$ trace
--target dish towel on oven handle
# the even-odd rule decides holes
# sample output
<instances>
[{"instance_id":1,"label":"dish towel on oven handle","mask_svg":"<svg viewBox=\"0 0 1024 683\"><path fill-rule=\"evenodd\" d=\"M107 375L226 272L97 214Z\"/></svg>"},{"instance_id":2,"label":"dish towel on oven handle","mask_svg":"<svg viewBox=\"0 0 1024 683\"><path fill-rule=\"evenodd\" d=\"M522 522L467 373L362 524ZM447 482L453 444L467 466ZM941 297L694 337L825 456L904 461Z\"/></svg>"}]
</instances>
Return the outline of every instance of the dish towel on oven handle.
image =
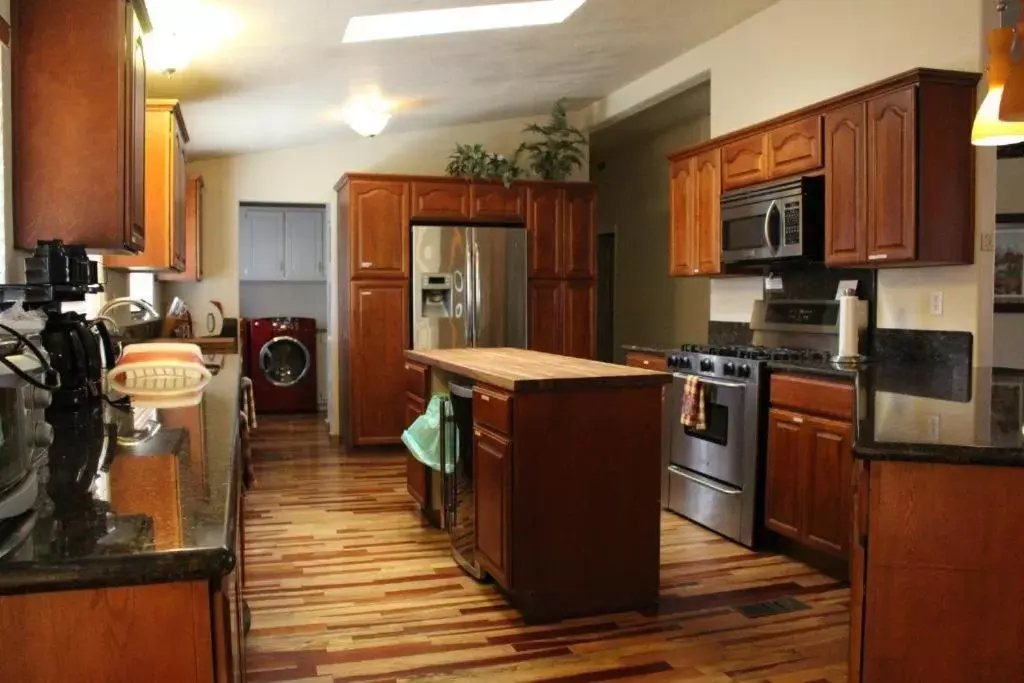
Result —
<instances>
[{"instance_id":1,"label":"dish towel on oven handle","mask_svg":"<svg viewBox=\"0 0 1024 683\"><path fill-rule=\"evenodd\" d=\"M704 383L696 376L688 376L684 382L680 422L683 426L698 431L703 431L706 427L705 396Z\"/></svg>"}]
</instances>

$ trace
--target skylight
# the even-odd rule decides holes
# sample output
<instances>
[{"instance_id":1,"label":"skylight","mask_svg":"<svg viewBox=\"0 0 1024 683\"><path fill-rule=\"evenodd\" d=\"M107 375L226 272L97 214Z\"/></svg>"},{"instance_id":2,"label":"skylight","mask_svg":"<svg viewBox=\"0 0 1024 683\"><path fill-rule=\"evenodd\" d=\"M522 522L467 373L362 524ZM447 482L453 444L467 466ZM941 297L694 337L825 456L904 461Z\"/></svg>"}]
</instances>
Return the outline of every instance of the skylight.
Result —
<instances>
[{"instance_id":1,"label":"skylight","mask_svg":"<svg viewBox=\"0 0 1024 683\"><path fill-rule=\"evenodd\" d=\"M351 17L343 38L343 43L352 43L431 35L557 24L563 22L575 12L587 0L534 0L530 1L429 10Z\"/></svg>"}]
</instances>

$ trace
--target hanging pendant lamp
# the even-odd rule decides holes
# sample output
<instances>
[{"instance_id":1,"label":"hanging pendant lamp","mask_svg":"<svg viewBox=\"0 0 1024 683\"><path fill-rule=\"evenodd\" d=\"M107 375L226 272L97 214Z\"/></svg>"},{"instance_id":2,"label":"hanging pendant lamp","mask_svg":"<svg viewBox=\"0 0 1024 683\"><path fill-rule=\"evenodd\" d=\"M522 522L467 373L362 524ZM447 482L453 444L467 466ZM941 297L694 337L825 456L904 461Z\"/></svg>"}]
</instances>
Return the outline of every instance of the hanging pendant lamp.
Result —
<instances>
[{"instance_id":1,"label":"hanging pendant lamp","mask_svg":"<svg viewBox=\"0 0 1024 683\"><path fill-rule=\"evenodd\" d=\"M1000 146L1024 142L1024 122L1001 120L1004 92L1011 69L1012 61L1011 53L1014 40L1014 29L1007 27L1000 27L990 31L988 39L989 59L987 71L988 91L976 115L972 129L971 143L978 146ZM1001 17L1006 2L998 2L997 7Z\"/></svg>"},{"instance_id":2,"label":"hanging pendant lamp","mask_svg":"<svg viewBox=\"0 0 1024 683\"><path fill-rule=\"evenodd\" d=\"M1024 122L1024 45L1020 45L1022 56L1016 64L1012 64L1005 86L999 110L999 119L1008 122ZM1021 0L1021 9L1020 16L1021 20L1017 25L1016 35L1019 45L1024 38L1024 0Z\"/></svg>"}]
</instances>

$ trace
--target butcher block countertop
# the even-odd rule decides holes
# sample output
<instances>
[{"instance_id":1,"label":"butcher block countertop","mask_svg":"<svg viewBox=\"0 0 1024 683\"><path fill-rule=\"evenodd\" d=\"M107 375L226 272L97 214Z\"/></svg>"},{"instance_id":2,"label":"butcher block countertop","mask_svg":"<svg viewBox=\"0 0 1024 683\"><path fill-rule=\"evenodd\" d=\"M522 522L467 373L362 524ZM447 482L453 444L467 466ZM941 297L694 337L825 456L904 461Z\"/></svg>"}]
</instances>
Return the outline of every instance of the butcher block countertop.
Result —
<instances>
[{"instance_id":1,"label":"butcher block countertop","mask_svg":"<svg viewBox=\"0 0 1024 683\"><path fill-rule=\"evenodd\" d=\"M515 348L471 348L466 349L406 350L405 355L409 360L440 369L509 391L540 391L591 386L607 386L629 387L666 384L671 382L671 374L594 361Z\"/></svg>"}]
</instances>

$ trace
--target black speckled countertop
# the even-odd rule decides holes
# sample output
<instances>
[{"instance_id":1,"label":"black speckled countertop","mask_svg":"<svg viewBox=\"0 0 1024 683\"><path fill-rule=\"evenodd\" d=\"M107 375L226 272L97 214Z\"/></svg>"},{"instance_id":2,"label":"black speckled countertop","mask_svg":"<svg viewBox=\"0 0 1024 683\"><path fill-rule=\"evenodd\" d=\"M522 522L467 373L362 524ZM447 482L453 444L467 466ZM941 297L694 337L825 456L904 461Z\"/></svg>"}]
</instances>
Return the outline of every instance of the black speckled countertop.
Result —
<instances>
[{"instance_id":1,"label":"black speckled countertop","mask_svg":"<svg viewBox=\"0 0 1024 683\"><path fill-rule=\"evenodd\" d=\"M935 364L924 366L880 362L864 365L854 370L823 363L772 361L768 367L774 372L789 372L855 382L857 398L857 425L854 449L857 458L867 460L1024 467L1024 373L993 368Z\"/></svg>"},{"instance_id":2,"label":"black speckled countertop","mask_svg":"<svg viewBox=\"0 0 1024 683\"><path fill-rule=\"evenodd\" d=\"M215 357L223 365L204 390L201 404L189 408L120 410L105 405L64 424L54 424L55 433L35 510L7 523L0 530L0 551L9 550L0 561L0 594L194 580L222 576L233 569L238 492L242 478L238 439L240 359L235 354Z\"/></svg>"}]
</instances>

